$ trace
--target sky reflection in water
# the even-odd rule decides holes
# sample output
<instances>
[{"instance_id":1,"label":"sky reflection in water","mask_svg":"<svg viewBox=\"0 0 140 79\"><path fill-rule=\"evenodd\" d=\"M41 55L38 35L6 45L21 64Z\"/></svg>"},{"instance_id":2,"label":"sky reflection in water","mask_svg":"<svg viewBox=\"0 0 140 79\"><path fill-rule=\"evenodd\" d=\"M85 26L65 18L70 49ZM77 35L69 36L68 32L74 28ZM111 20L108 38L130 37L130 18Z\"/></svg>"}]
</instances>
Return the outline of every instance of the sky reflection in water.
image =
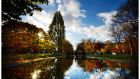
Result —
<instances>
[{"instance_id":1,"label":"sky reflection in water","mask_svg":"<svg viewBox=\"0 0 140 79\"><path fill-rule=\"evenodd\" d=\"M120 77L120 73L123 73L121 69L122 68L116 68L113 70L112 70L108 68L107 68L102 71L100 69L96 68L95 68L90 72L84 70L84 68L80 67L75 59L74 61L73 59L73 64L71 66L64 74L64 76L65 74L64 79L114 79L115 77L115 79ZM121 75L129 74L131 72L128 70L123 71L126 73L124 74Z\"/></svg>"},{"instance_id":2,"label":"sky reflection in water","mask_svg":"<svg viewBox=\"0 0 140 79\"><path fill-rule=\"evenodd\" d=\"M41 71L42 70L35 70L32 74L31 72L32 78L33 79L38 79L40 75Z\"/></svg>"}]
</instances>

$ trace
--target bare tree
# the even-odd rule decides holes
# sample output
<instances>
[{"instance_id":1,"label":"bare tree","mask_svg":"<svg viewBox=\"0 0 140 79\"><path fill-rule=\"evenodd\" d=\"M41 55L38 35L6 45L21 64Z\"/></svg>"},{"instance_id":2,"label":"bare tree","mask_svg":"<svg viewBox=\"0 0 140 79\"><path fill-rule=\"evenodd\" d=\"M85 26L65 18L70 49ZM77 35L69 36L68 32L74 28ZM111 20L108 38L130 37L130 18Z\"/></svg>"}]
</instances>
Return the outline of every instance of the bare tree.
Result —
<instances>
[{"instance_id":1,"label":"bare tree","mask_svg":"<svg viewBox=\"0 0 140 79\"><path fill-rule=\"evenodd\" d=\"M111 28L112 36L113 37L114 37L116 43L119 45L118 43L122 41L123 40L127 40L128 42L128 43L130 50L132 56L134 52L134 51L137 52L132 48L134 48L132 40L135 38L136 39L138 38L138 0L127 0L126 3L125 3L121 6L120 7L118 10L116 15L114 17L116 18L112 21L114 21L113 25L115 25ZM134 40L137 41L138 41L138 40Z\"/></svg>"},{"instance_id":2,"label":"bare tree","mask_svg":"<svg viewBox=\"0 0 140 79\"><path fill-rule=\"evenodd\" d=\"M121 48L121 41L123 41L123 34L119 26L113 26L113 28L112 26L110 30L111 32L111 36L113 37L114 41L117 45L119 50L119 53L122 53L123 52Z\"/></svg>"},{"instance_id":3,"label":"bare tree","mask_svg":"<svg viewBox=\"0 0 140 79\"><path fill-rule=\"evenodd\" d=\"M123 28L121 30L124 35L125 40L128 40L128 43L130 50L131 55L133 55L134 50L133 47L133 38L137 37L136 33L135 35L134 26L137 24L132 22L134 21L131 21L123 23L121 28Z\"/></svg>"}]
</instances>

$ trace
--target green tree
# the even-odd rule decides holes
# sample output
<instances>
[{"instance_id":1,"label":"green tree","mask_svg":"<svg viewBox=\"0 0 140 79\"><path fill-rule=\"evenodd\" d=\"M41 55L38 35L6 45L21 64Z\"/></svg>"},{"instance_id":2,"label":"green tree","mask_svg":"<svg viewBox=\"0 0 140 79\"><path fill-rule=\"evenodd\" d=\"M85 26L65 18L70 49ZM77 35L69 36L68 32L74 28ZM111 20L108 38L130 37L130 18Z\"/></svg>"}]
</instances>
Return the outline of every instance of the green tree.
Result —
<instances>
[{"instance_id":1,"label":"green tree","mask_svg":"<svg viewBox=\"0 0 140 79\"><path fill-rule=\"evenodd\" d=\"M27 15L25 14L33 15L33 11L35 10L40 11L42 10L41 7L38 6L37 3L47 3L48 5L48 0L2 0L2 21L7 21L13 19L18 20L22 19L20 17L20 15Z\"/></svg>"},{"instance_id":2,"label":"green tree","mask_svg":"<svg viewBox=\"0 0 140 79\"><path fill-rule=\"evenodd\" d=\"M50 38L49 34L44 31L44 30L40 28L39 30L38 37L38 41L37 39L38 45L36 45L40 48L43 53L52 53L53 51L54 45Z\"/></svg>"},{"instance_id":3,"label":"green tree","mask_svg":"<svg viewBox=\"0 0 140 79\"><path fill-rule=\"evenodd\" d=\"M64 21L62 16L60 12L61 11L59 11L55 13L53 20L49 27L49 32L48 32L50 36L54 43L55 43L57 52L60 52L58 53L62 52L62 44L65 37L65 30Z\"/></svg>"},{"instance_id":4,"label":"green tree","mask_svg":"<svg viewBox=\"0 0 140 79\"><path fill-rule=\"evenodd\" d=\"M65 40L63 42L62 50L64 54L68 57L71 57L73 55L74 51L74 50L72 45L69 41Z\"/></svg>"},{"instance_id":5,"label":"green tree","mask_svg":"<svg viewBox=\"0 0 140 79\"><path fill-rule=\"evenodd\" d=\"M83 41L77 45L76 52L76 56L79 57L79 56L83 58L85 58L85 40L81 40Z\"/></svg>"}]
</instances>

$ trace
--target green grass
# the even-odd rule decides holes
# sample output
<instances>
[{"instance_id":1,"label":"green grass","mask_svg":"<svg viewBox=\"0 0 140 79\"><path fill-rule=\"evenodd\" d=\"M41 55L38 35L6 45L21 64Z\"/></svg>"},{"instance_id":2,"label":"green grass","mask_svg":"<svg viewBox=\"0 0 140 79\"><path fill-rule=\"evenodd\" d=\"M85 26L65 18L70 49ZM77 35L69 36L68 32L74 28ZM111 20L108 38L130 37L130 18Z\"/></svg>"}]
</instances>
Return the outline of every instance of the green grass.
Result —
<instances>
[{"instance_id":1,"label":"green grass","mask_svg":"<svg viewBox=\"0 0 140 79\"><path fill-rule=\"evenodd\" d=\"M2 55L2 58L5 59L11 60L22 59L31 59L38 58L42 58L53 57L51 56L55 57L60 56L62 55L58 55L46 54L10 54L6 55ZM90 54L86 56L89 58L94 57L96 57L106 59L111 59L124 60L137 60L138 58L138 56L124 55L107 55L109 54L97 55Z\"/></svg>"},{"instance_id":2,"label":"green grass","mask_svg":"<svg viewBox=\"0 0 140 79\"><path fill-rule=\"evenodd\" d=\"M106 55L102 54L104 55L88 55L88 57L95 57L105 59L118 60L126 60L131 61L129 60L133 61L137 61L138 60L138 56L124 55L110 55L104 54Z\"/></svg>"}]
</instances>

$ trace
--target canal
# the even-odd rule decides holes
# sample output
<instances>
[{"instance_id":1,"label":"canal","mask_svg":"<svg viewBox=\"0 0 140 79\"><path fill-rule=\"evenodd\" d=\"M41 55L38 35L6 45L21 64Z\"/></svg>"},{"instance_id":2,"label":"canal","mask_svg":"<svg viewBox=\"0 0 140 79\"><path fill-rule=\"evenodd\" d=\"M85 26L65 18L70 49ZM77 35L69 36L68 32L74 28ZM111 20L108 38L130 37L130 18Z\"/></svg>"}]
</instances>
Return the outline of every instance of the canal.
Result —
<instances>
[{"instance_id":1,"label":"canal","mask_svg":"<svg viewBox=\"0 0 140 79\"><path fill-rule=\"evenodd\" d=\"M38 62L24 64L16 66L2 67L2 79L138 79L138 67L137 62L120 61L116 60L112 60L94 59L96 58L88 59L73 59L60 58L56 59L53 59L45 60Z\"/></svg>"}]
</instances>

